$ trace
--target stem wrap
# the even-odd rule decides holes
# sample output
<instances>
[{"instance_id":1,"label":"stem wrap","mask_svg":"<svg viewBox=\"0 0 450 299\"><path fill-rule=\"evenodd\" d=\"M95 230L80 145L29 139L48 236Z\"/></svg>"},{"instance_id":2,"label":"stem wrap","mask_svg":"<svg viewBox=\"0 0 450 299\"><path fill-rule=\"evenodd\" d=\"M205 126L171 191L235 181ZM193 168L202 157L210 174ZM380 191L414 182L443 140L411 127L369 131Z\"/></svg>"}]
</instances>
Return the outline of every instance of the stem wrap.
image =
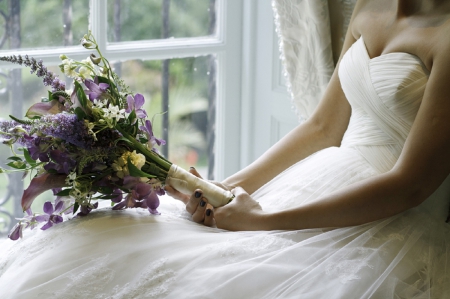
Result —
<instances>
[{"instance_id":1,"label":"stem wrap","mask_svg":"<svg viewBox=\"0 0 450 299\"><path fill-rule=\"evenodd\" d=\"M185 194L191 194L197 189L201 189L204 196L213 207L218 207L223 206L229 203L235 196L229 191L223 189L207 181L201 179L172 163L166 179L166 184L171 186L177 190Z\"/></svg>"}]
</instances>

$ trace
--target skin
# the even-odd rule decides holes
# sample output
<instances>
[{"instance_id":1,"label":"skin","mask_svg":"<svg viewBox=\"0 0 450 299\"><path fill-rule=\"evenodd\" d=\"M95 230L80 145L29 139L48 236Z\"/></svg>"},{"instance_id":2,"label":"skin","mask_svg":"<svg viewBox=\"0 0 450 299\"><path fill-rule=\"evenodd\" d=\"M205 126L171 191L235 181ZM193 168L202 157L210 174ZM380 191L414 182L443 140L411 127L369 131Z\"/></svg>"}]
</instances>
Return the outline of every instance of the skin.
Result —
<instances>
[{"instance_id":1,"label":"skin","mask_svg":"<svg viewBox=\"0 0 450 299\"><path fill-rule=\"evenodd\" d=\"M342 54L363 34L370 58L394 52L405 52L418 56L430 73L421 105L400 157L394 167L388 172L354 184L327 195L309 204L275 213L265 212L249 195L287 168L295 163L320 150L332 146L339 146L349 122L351 108L342 90L336 69L315 113L276 144L252 164L218 184L234 193L236 197L230 204L213 210L207 203L207 199L201 196L201 190L190 196L182 194L168 186L167 191L173 196L185 202L187 211L191 213L194 221L229 230L288 230L313 228L353 226L392 216L419 205L437 189L450 172L450 159L446 158L450 150L450 85L448 81L450 72L450 0L359 0L356 5L343 47ZM195 169L190 171L197 175Z\"/></svg>"}]
</instances>

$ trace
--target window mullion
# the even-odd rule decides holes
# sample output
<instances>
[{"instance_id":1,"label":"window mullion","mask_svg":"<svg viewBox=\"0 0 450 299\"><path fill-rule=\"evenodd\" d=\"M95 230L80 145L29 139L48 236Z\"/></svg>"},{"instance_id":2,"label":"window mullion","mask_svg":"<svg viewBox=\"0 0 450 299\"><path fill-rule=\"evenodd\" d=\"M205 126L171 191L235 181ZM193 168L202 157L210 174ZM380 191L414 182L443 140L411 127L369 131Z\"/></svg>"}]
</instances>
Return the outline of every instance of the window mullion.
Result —
<instances>
[{"instance_id":1,"label":"window mullion","mask_svg":"<svg viewBox=\"0 0 450 299\"><path fill-rule=\"evenodd\" d=\"M107 0L90 0L90 5L89 28L96 39L98 45L103 55L107 56Z\"/></svg>"}]
</instances>

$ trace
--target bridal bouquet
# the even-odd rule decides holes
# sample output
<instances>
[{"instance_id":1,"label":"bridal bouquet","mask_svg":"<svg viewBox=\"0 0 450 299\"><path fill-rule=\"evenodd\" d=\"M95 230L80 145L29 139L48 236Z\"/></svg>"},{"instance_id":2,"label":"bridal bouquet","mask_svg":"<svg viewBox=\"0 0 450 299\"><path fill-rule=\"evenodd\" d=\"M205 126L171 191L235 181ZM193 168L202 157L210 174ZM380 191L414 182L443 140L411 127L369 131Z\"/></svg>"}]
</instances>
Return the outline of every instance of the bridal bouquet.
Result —
<instances>
[{"instance_id":1,"label":"bridal bouquet","mask_svg":"<svg viewBox=\"0 0 450 299\"><path fill-rule=\"evenodd\" d=\"M59 65L62 72L75 80L73 90L66 89L66 84L46 68L41 61L37 62L34 58L17 56L1 57L0 60L16 63L31 68L31 72L42 78L44 85L52 87L47 96L42 101L31 106L26 113L26 119L20 119L12 116L10 121L0 121L0 137L3 143L10 146L13 156L8 158L10 169L1 169L2 172L20 171L34 176L23 194L21 204L26 214L12 230L9 235L9 239L16 240L22 236L23 228L33 228L40 224L43 231L63 221L63 215L68 214L83 216L98 207L98 200L111 200L114 210L129 208L146 208L152 214L158 214L159 196L164 194L164 185L168 184L180 191L188 194L200 187L213 206L221 206L232 200L233 194L198 178L164 158L155 147L165 144L164 140L156 138L153 133L151 121L147 119L147 114L143 107L145 101L142 94L132 93L122 80L114 73L108 61L101 53L94 37L89 31L80 42L85 49L95 50L97 55L91 54L86 60L76 61L61 54L62 63ZM35 198L43 192L51 189L55 193L55 200L44 204L42 216L31 211L31 206ZM13 145L21 146L16 152Z\"/></svg>"}]
</instances>

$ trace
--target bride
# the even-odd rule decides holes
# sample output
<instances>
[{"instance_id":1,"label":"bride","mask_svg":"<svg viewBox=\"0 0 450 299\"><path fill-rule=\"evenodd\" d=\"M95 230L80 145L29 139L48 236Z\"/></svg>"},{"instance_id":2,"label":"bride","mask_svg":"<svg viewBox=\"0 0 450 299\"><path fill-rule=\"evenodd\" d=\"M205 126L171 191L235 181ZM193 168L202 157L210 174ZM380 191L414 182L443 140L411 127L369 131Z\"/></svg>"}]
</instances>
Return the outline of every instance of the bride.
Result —
<instances>
[{"instance_id":1,"label":"bride","mask_svg":"<svg viewBox=\"0 0 450 299\"><path fill-rule=\"evenodd\" d=\"M148 217L145 212L100 210L85 218L65 222L47 231L34 231L16 244L5 242L0 250L0 293L2 298L381 298L450 298L450 228L445 222L450 198L450 159L446 158L450 150L450 83L450 39L450 0L360 0L356 5L338 65L314 115L294 130L251 165L218 184L234 193L236 199L224 207L213 209L199 189L192 195L182 194L167 185L167 192L181 201L167 200L161 206L162 216Z\"/></svg>"}]
</instances>

